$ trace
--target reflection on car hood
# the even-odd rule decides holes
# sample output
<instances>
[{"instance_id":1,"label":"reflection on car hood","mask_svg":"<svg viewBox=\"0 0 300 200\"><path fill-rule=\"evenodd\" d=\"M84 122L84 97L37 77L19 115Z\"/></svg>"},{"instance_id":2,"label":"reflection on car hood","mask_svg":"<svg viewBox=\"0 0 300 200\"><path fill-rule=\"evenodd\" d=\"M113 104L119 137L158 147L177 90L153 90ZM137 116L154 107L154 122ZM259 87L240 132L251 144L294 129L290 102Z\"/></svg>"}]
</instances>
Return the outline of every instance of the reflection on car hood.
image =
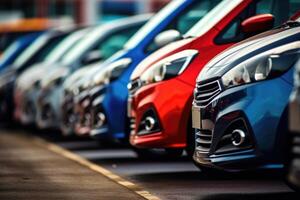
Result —
<instances>
[{"instance_id":1,"label":"reflection on car hood","mask_svg":"<svg viewBox=\"0 0 300 200\"><path fill-rule=\"evenodd\" d=\"M281 45L296 41L300 39L300 27L296 28L289 28L275 29L264 33L254 37L248 39L242 42L237 44L218 55L209 62L203 69L197 78L197 82L202 81L209 79L220 77L225 73L240 63L258 54Z\"/></svg>"}]
</instances>

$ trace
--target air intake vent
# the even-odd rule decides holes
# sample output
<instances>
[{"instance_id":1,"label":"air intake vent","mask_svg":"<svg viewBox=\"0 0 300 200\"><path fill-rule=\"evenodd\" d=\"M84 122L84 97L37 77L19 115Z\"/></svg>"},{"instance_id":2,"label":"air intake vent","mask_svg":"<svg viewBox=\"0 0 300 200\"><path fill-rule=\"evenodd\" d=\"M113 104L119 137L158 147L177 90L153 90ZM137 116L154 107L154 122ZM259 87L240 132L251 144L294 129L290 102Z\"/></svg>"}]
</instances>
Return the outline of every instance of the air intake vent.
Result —
<instances>
[{"instance_id":1,"label":"air intake vent","mask_svg":"<svg viewBox=\"0 0 300 200\"><path fill-rule=\"evenodd\" d=\"M201 151L199 152L207 153L209 152L212 141L212 132L208 130L201 130L196 133L196 150Z\"/></svg>"},{"instance_id":2,"label":"air intake vent","mask_svg":"<svg viewBox=\"0 0 300 200\"><path fill-rule=\"evenodd\" d=\"M201 106L205 106L210 103L211 100L221 92L221 88L220 84L218 80L216 80L211 82L205 83L197 83L196 88L194 92L194 100L197 105Z\"/></svg>"}]
</instances>

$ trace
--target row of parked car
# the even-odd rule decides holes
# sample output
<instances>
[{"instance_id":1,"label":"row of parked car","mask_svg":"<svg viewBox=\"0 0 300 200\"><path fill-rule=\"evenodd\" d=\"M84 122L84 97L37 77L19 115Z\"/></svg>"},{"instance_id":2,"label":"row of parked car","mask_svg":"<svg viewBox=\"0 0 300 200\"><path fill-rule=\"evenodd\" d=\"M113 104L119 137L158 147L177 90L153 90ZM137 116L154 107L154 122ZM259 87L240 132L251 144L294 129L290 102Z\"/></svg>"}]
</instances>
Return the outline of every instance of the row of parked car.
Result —
<instances>
[{"instance_id":1,"label":"row of parked car","mask_svg":"<svg viewBox=\"0 0 300 200\"><path fill-rule=\"evenodd\" d=\"M289 168L289 180L293 186L300 187L300 97L299 93L300 75L300 0L174 0L153 16L149 14L131 17L96 26L59 28L36 34L27 35L19 39L4 53L0 65L0 112L2 120L13 119L25 125L34 124L40 129L59 128L64 136L91 137L102 142L112 142L130 144L137 154L142 157L170 156L175 157L181 156L184 151L193 158L195 164L203 171L236 171L263 168Z\"/></svg>"}]
</instances>

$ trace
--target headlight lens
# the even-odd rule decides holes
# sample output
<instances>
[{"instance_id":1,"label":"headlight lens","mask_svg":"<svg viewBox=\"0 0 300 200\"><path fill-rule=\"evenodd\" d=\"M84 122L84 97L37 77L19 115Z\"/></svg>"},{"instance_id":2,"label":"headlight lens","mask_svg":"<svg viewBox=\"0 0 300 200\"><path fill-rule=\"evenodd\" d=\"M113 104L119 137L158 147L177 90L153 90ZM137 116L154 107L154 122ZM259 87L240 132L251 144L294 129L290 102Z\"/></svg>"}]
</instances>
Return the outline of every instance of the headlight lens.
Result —
<instances>
[{"instance_id":1,"label":"headlight lens","mask_svg":"<svg viewBox=\"0 0 300 200\"><path fill-rule=\"evenodd\" d=\"M116 79L124 72L131 63L133 61L129 58L125 58L121 59L108 65L104 70L102 70L95 75L93 81L94 84L97 85L103 84L107 84Z\"/></svg>"},{"instance_id":2,"label":"headlight lens","mask_svg":"<svg viewBox=\"0 0 300 200\"><path fill-rule=\"evenodd\" d=\"M300 52L299 54L299 50L293 50L284 52L279 54L277 53L266 54L253 57L245 62L241 63L232 69L222 76L222 82L225 88L228 88L236 86L255 82L275 78L280 76L287 71L296 63L299 58Z\"/></svg>"},{"instance_id":3,"label":"headlight lens","mask_svg":"<svg viewBox=\"0 0 300 200\"><path fill-rule=\"evenodd\" d=\"M156 64L147 69L141 76L140 78L142 82L142 84L149 84L159 82L161 81L170 79L177 76L182 73L191 62L194 57L198 54L198 51L194 50L186 50L181 52L180 52L164 59L160 61Z\"/></svg>"}]
</instances>

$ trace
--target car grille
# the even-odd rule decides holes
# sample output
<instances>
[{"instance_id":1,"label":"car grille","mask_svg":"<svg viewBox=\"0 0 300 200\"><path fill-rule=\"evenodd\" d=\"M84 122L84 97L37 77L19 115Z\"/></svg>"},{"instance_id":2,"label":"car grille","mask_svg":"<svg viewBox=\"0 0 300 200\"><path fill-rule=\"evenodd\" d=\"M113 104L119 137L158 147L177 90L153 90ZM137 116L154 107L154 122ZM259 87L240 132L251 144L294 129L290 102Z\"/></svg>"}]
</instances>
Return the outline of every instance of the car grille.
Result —
<instances>
[{"instance_id":1,"label":"car grille","mask_svg":"<svg viewBox=\"0 0 300 200\"><path fill-rule=\"evenodd\" d=\"M195 137L196 139L196 150L204 153L208 153L210 149L212 141L212 131L206 130L198 130Z\"/></svg>"},{"instance_id":2,"label":"car grille","mask_svg":"<svg viewBox=\"0 0 300 200\"><path fill-rule=\"evenodd\" d=\"M215 80L210 82L204 83L198 82L196 85L196 87L194 93L194 100L197 105L201 106L205 106L210 103L211 100L220 93L222 89L218 80Z\"/></svg>"},{"instance_id":3,"label":"car grille","mask_svg":"<svg viewBox=\"0 0 300 200\"><path fill-rule=\"evenodd\" d=\"M131 81L130 82L128 85L128 89L130 94L134 94L141 86L142 84L140 79L136 79Z\"/></svg>"}]
</instances>

